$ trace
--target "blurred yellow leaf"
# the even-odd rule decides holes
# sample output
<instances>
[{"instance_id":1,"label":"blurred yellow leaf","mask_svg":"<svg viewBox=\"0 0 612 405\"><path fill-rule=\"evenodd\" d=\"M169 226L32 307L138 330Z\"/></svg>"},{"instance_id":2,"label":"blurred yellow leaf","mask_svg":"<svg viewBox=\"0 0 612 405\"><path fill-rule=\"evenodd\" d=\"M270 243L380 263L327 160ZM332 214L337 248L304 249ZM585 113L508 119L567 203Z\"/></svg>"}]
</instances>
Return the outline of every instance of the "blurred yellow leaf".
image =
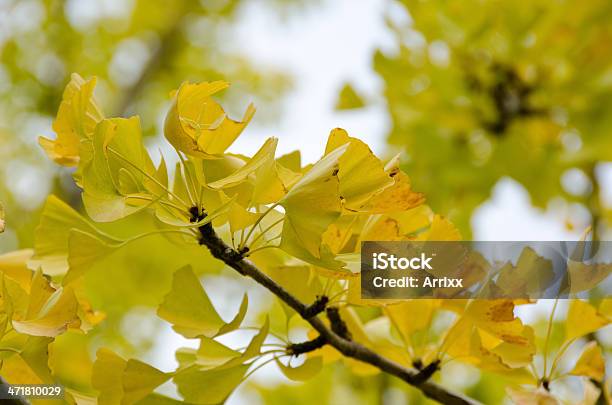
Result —
<instances>
[{"instance_id":1,"label":"blurred yellow leaf","mask_svg":"<svg viewBox=\"0 0 612 405\"><path fill-rule=\"evenodd\" d=\"M609 324L610 320L605 317L601 314L591 305L587 302L576 299L570 302L566 320L566 333L565 337L566 341L581 337L587 334L595 331Z\"/></svg>"},{"instance_id":2,"label":"blurred yellow leaf","mask_svg":"<svg viewBox=\"0 0 612 405\"><path fill-rule=\"evenodd\" d=\"M601 347L594 341L590 341L583 349L582 353L569 374L573 375L582 376L594 379L596 381L602 382L605 374L605 360L604 360Z\"/></svg>"},{"instance_id":3,"label":"blurred yellow leaf","mask_svg":"<svg viewBox=\"0 0 612 405\"><path fill-rule=\"evenodd\" d=\"M39 137L39 142L49 157L57 163L66 166L76 166L79 161L80 142L92 138L95 127L104 117L93 95L96 82L96 78L92 78L86 81L77 74L73 72L70 83L66 86L56 119L53 124L53 128L57 136L56 140L51 140L43 137Z\"/></svg>"}]
</instances>

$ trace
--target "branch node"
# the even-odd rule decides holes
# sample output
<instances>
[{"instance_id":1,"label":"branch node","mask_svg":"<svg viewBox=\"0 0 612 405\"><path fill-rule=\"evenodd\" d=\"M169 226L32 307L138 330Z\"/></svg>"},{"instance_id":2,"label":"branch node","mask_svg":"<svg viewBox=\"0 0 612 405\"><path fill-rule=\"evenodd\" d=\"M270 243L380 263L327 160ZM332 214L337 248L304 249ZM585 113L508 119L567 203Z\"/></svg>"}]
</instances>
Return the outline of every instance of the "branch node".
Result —
<instances>
[{"instance_id":1,"label":"branch node","mask_svg":"<svg viewBox=\"0 0 612 405\"><path fill-rule=\"evenodd\" d=\"M439 370L440 366L440 360L438 359L433 361L426 366L422 368L422 361L421 366L419 373L415 375L414 380L415 384L418 385L422 384L431 378L434 373ZM420 362L420 360L415 360L415 362Z\"/></svg>"},{"instance_id":2,"label":"branch node","mask_svg":"<svg viewBox=\"0 0 612 405\"><path fill-rule=\"evenodd\" d=\"M330 321L331 325L332 331L341 337L346 340L351 340L352 338L351 334L347 327L345 322L341 318L339 313L339 309L336 307L328 307L326 310L327 316Z\"/></svg>"},{"instance_id":3,"label":"branch node","mask_svg":"<svg viewBox=\"0 0 612 405\"><path fill-rule=\"evenodd\" d=\"M302 315L304 319L309 319L317 315L325 310L326 306L330 299L325 295L317 296L316 300L310 305L306 307Z\"/></svg>"},{"instance_id":4,"label":"branch node","mask_svg":"<svg viewBox=\"0 0 612 405\"><path fill-rule=\"evenodd\" d=\"M288 354L295 356L300 356L298 355L308 353L323 347L327 342L325 337L321 335L311 340L299 343L293 343L287 346L286 350Z\"/></svg>"}]
</instances>

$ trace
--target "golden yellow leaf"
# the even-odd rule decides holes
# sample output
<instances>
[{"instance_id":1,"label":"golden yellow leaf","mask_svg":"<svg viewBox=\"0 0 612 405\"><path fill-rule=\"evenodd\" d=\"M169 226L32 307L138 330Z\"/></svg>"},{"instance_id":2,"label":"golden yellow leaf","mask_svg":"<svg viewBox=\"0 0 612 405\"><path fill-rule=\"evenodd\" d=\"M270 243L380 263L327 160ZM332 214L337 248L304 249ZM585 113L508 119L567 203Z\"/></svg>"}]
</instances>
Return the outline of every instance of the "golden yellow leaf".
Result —
<instances>
[{"instance_id":1,"label":"golden yellow leaf","mask_svg":"<svg viewBox=\"0 0 612 405\"><path fill-rule=\"evenodd\" d=\"M590 341L583 349L582 353L569 374L591 378L602 383L605 373L605 360L604 360L601 348L595 341Z\"/></svg>"},{"instance_id":2,"label":"golden yellow leaf","mask_svg":"<svg viewBox=\"0 0 612 405\"><path fill-rule=\"evenodd\" d=\"M598 312L597 309L587 302L577 299L570 301L569 309L566 320L566 341L581 337L587 334L595 331L609 324L610 320Z\"/></svg>"},{"instance_id":3,"label":"golden yellow leaf","mask_svg":"<svg viewBox=\"0 0 612 405\"><path fill-rule=\"evenodd\" d=\"M181 85L175 94L164 124L164 133L169 142L177 149L189 155L204 158L211 158L224 152L231 145L244 129L252 117L255 111L253 104L249 105L241 121L236 121L228 118L222 107L211 97L216 93L228 87L229 83L220 81L193 84L186 82Z\"/></svg>"},{"instance_id":4,"label":"golden yellow leaf","mask_svg":"<svg viewBox=\"0 0 612 405\"><path fill-rule=\"evenodd\" d=\"M23 289L25 291L29 293L33 272L29 270L27 264L33 254L32 249L25 249L7 253L0 255L0 273L9 278L17 282Z\"/></svg>"},{"instance_id":5,"label":"golden yellow leaf","mask_svg":"<svg viewBox=\"0 0 612 405\"><path fill-rule=\"evenodd\" d=\"M91 139L96 125L105 117L96 102L93 95L96 82L96 78L92 78L86 81L77 74L73 72L70 83L66 86L56 119L52 125L57 137L54 141L40 136L39 142L49 157L59 164L66 166L76 166L79 161L79 148L82 140Z\"/></svg>"},{"instance_id":6,"label":"golden yellow leaf","mask_svg":"<svg viewBox=\"0 0 612 405\"><path fill-rule=\"evenodd\" d=\"M14 318L11 323L17 332L34 336L43 336L54 337L66 331L69 326L80 326L80 321L77 314L78 308L78 302L72 289L67 287L55 290L45 278L40 270L33 276L30 299L27 311L23 317Z\"/></svg>"}]
</instances>

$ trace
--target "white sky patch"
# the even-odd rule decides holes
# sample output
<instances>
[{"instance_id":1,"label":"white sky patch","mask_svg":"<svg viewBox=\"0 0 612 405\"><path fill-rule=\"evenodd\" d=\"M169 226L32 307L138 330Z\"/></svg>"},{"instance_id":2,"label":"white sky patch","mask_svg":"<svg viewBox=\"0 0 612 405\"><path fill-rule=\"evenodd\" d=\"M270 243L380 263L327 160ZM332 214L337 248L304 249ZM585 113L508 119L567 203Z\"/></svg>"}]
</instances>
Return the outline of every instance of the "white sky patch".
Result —
<instances>
[{"instance_id":1,"label":"white sky patch","mask_svg":"<svg viewBox=\"0 0 612 405\"><path fill-rule=\"evenodd\" d=\"M366 108L345 112L335 112L334 108L340 88L347 81L353 84L357 90L375 98L380 92L382 83L372 68L372 56L377 48L387 46L392 41L384 21L385 2L381 0L367 0L356 2L348 0L336 0L305 7L299 15L293 14L284 19L276 13L258 2L247 3L240 12L234 39L229 45L230 50L246 55L255 66L275 68L286 72L294 77L294 87L287 96L283 104L283 115L279 123L258 126L256 114L253 123L230 149L235 153L253 153L269 135L279 137L278 155L300 149L304 162L311 162L321 158L330 130L336 127L346 128L351 135L359 138L369 144L375 153L382 156L386 151L385 137L390 125L387 111L383 103L375 101Z\"/></svg>"}]
</instances>

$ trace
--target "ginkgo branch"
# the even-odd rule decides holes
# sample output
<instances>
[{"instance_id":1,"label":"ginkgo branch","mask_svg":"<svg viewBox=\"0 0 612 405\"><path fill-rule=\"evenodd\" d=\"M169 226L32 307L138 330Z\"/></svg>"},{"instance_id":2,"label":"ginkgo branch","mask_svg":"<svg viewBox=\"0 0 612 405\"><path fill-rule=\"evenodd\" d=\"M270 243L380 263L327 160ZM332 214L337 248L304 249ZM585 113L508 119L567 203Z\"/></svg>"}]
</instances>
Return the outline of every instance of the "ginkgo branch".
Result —
<instances>
[{"instance_id":1,"label":"ginkgo branch","mask_svg":"<svg viewBox=\"0 0 612 405\"><path fill-rule=\"evenodd\" d=\"M288 354L296 356L314 351L321 348L327 344L327 340L321 335L320 335L315 338L304 342L297 343L293 343L287 346L286 350Z\"/></svg>"},{"instance_id":2,"label":"ginkgo branch","mask_svg":"<svg viewBox=\"0 0 612 405\"><path fill-rule=\"evenodd\" d=\"M333 326L329 327L319 316L313 316L309 311L310 306L302 302L263 272L253 263L223 241L213 229L212 224L208 223L200 227L201 236L200 243L208 248L213 256L243 275L251 278L276 296L294 310L316 330L321 336L319 343L323 341L333 347L345 356L362 361L376 367L382 371L395 376L409 384L421 390L424 395L443 404L454 405L475 405L480 403L473 399L451 391L431 381L418 371L406 367L380 355L357 342L349 340L337 332L342 330L330 319ZM331 319L340 315L334 307L331 312ZM330 316L329 307L326 315Z\"/></svg>"}]
</instances>

